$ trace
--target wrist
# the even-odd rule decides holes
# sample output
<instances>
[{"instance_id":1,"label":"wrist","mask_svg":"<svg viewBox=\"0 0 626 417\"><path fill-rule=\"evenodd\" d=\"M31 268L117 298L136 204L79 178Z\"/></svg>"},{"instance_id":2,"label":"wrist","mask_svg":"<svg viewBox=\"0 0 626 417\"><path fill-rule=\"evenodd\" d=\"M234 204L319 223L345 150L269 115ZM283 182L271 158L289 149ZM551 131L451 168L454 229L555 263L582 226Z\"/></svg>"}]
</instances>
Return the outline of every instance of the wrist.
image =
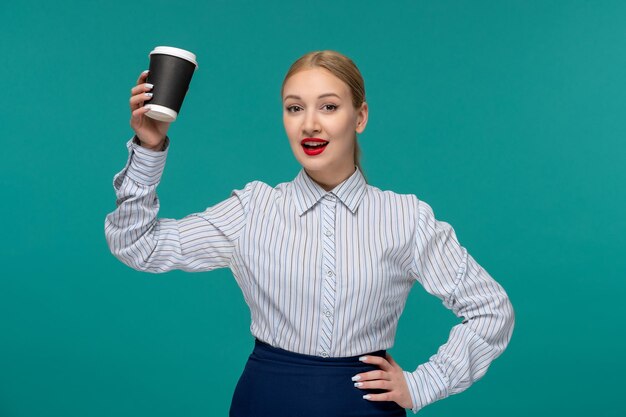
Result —
<instances>
[{"instance_id":1,"label":"wrist","mask_svg":"<svg viewBox=\"0 0 626 417\"><path fill-rule=\"evenodd\" d=\"M144 148L148 149L152 151L163 151L165 147L166 139L167 138L163 138L157 145L151 146L144 142L140 140L138 136L136 134L133 140L134 142Z\"/></svg>"}]
</instances>

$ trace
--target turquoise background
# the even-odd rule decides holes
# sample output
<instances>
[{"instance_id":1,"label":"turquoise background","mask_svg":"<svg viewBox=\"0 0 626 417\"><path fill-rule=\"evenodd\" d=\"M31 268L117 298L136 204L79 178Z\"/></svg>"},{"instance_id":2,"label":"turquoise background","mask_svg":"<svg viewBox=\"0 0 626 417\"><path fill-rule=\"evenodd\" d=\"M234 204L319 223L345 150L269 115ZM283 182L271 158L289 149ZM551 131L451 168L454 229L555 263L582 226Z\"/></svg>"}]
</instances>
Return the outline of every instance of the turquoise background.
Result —
<instances>
[{"instance_id":1,"label":"turquoise background","mask_svg":"<svg viewBox=\"0 0 626 417\"><path fill-rule=\"evenodd\" d=\"M494 362L487 375L468 390L421 410L422 416L624 416L626 254L626 146L626 87L626 3L622 1L359 1L344 2L170 1L3 1L0 10L2 102L0 112L2 219L0 298L0 417L226 416L231 395L252 346L247 308L229 270L193 274L176 271L159 276L132 270L111 256L104 237L104 217L116 207L112 179L127 160L126 142L130 137L128 97L140 72L148 67L148 52L157 45L179 46L197 53L199 64L180 117L170 130L172 144L159 194L162 217L179 218L212 205L255 178L272 184L293 179L299 168L288 146L281 122L280 85L290 63L309 50L336 49L355 59L365 78L371 121L361 139L367 178L379 188L415 194L432 205L438 218L453 225L462 244L507 289L516 310L516 328L508 350ZM405 369L415 369L445 341L457 318L416 285L400 322L394 356Z\"/></svg>"}]
</instances>

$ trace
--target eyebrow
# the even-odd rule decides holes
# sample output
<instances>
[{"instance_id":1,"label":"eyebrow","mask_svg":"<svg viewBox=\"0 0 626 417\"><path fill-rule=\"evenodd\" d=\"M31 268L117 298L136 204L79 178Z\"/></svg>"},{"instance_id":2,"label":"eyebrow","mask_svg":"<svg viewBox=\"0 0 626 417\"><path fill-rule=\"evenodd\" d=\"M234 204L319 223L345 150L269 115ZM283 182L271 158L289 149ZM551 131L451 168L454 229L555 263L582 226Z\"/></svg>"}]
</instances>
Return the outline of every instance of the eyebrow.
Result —
<instances>
[{"instance_id":1,"label":"eyebrow","mask_svg":"<svg viewBox=\"0 0 626 417\"><path fill-rule=\"evenodd\" d=\"M318 99L332 96L336 97L340 99L342 98L338 95L334 93L326 93L319 96L318 95ZM297 100L301 100L301 97L296 95L288 95L284 97L283 101L285 101L290 98L296 99Z\"/></svg>"}]
</instances>

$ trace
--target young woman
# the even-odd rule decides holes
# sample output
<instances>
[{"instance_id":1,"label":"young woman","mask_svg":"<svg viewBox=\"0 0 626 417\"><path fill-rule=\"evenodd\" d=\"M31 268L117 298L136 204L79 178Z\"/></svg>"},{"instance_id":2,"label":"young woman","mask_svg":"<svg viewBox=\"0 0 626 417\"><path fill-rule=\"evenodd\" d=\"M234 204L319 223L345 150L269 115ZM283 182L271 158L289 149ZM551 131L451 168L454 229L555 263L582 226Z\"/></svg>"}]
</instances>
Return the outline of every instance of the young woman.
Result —
<instances>
[{"instance_id":1,"label":"young woman","mask_svg":"<svg viewBox=\"0 0 626 417\"><path fill-rule=\"evenodd\" d=\"M303 168L293 181L272 187L257 180L236 191L227 200L179 220L157 218L159 204L156 194L169 148L168 124L145 117L144 102L151 99L145 71L131 91L131 126L136 134L127 144L130 156L124 169L113 178L118 208L106 217L105 232L112 253L127 265L138 270L159 273L175 269L200 272L229 266L251 310L251 332L257 341L233 396L230 416L314 417L351 416L403 416L407 408L414 412L446 396L463 391L484 375L491 362L504 351L512 335L514 312L504 289L487 274L458 242L451 226L436 220L429 205L412 195L402 195L368 186L359 166L357 134L363 132L369 120L363 78L352 60L334 51L315 51L302 56L290 67L282 86L283 122L292 151ZM464 320L452 328L448 341L426 362L412 371L404 371L385 350L393 346L397 324L411 287L416 281Z\"/></svg>"}]
</instances>

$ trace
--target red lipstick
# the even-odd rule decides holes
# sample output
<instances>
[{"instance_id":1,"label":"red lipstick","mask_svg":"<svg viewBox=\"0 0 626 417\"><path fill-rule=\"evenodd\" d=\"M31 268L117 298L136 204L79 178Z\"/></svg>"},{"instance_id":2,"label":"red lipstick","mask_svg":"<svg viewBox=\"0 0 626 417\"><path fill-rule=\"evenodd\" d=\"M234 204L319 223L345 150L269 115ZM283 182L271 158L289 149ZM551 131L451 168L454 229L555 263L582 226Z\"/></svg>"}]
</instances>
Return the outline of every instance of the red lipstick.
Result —
<instances>
[{"instance_id":1,"label":"red lipstick","mask_svg":"<svg viewBox=\"0 0 626 417\"><path fill-rule=\"evenodd\" d=\"M301 141L301 145L305 153L310 156L313 156L321 154L329 143L328 141L318 138L306 138Z\"/></svg>"}]
</instances>

